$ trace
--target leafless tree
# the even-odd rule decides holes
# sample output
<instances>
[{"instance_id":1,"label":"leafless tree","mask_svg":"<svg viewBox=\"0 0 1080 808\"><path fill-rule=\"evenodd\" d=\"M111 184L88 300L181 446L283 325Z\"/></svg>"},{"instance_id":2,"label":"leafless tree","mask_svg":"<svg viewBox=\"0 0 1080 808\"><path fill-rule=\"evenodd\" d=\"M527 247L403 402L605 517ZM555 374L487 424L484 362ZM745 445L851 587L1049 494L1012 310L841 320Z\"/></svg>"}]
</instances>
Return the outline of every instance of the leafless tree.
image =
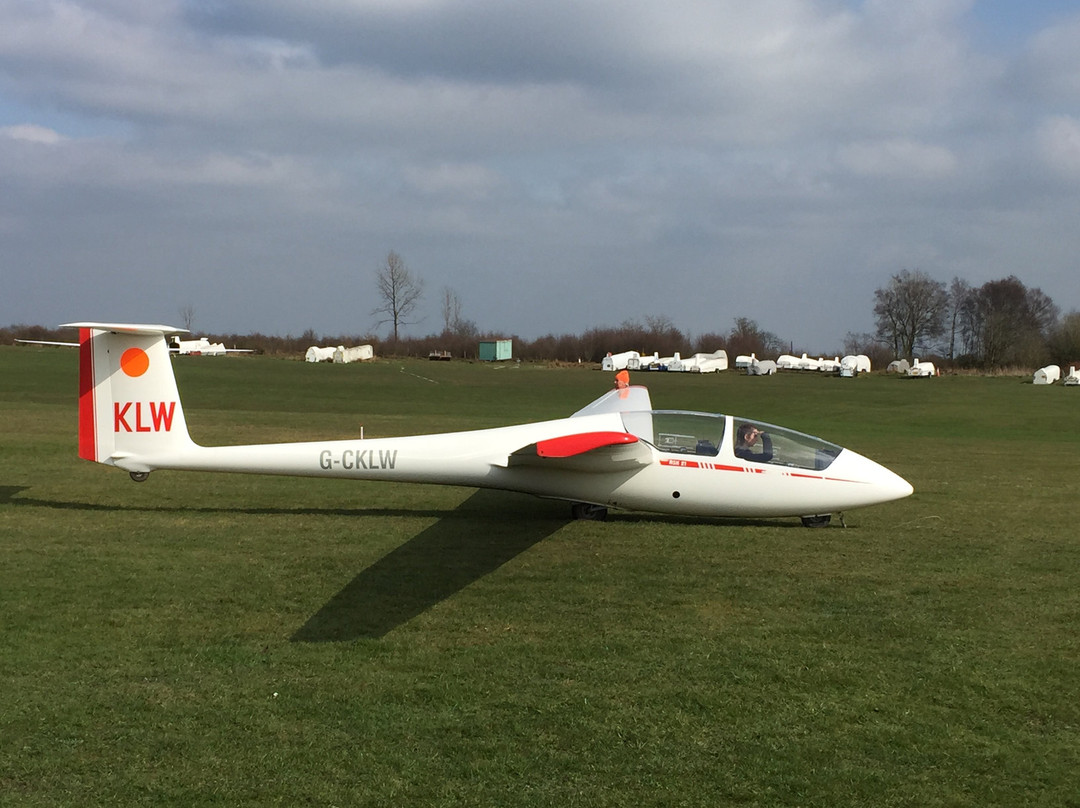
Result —
<instances>
[{"instance_id":1,"label":"leafless tree","mask_svg":"<svg viewBox=\"0 0 1080 808\"><path fill-rule=\"evenodd\" d=\"M1072 311L1061 318L1058 324L1051 329L1048 340L1048 347L1051 355L1051 359L1061 365L1063 373L1071 366L1080 366L1080 312Z\"/></svg>"},{"instance_id":2,"label":"leafless tree","mask_svg":"<svg viewBox=\"0 0 1080 808\"><path fill-rule=\"evenodd\" d=\"M411 324L409 319L423 294L423 281L411 273L401 257L395 251L390 251L384 263L377 272L377 287L383 304L372 311L372 315L382 315L382 319L376 323L376 327L388 323L392 324L393 341L398 342L400 326Z\"/></svg>"},{"instance_id":3,"label":"leafless tree","mask_svg":"<svg viewBox=\"0 0 1080 808\"><path fill-rule=\"evenodd\" d=\"M444 333L450 334L454 333L456 325L461 319L462 304L459 297L455 291L448 287L443 287L442 292L442 314L444 322Z\"/></svg>"},{"instance_id":4,"label":"leafless tree","mask_svg":"<svg viewBox=\"0 0 1080 808\"><path fill-rule=\"evenodd\" d=\"M916 347L928 346L928 342L943 335L945 317L948 306L948 296L944 283L935 280L920 270L910 271L905 269L891 278L888 285L875 291L876 303L874 309L877 328L877 337L893 349L894 357L913 359Z\"/></svg>"},{"instance_id":5,"label":"leafless tree","mask_svg":"<svg viewBox=\"0 0 1080 808\"><path fill-rule=\"evenodd\" d=\"M195 316L195 308L193 304L189 303L180 307L178 310L182 323L183 328L189 331L191 331Z\"/></svg>"},{"instance_id":6,"label":"leafless tree","mask_svg":"<svg viewBox=\"0 0 1080 808\"><path fill-rule=\"evenodd\" d=\"M1052 300L1038 288L1027 288L1015 275L1004 279L988 282L974 292L973 325L979 357L987 367L997 367L1015 364L1026 365L1039 365L1046 357L1046 339L1057 322L1058 310Z\"/></svg>"},{"instance_id":7,"label":"leafless tree","mask_svg":"<svg viewBox=\"0 0 1080 808\"><path fill-rule=\"evenodd\" d=\"M733 362L735 356L755 354L760 358L778 354L784 350L784 343L777 335L761 328L755 320L747 317L735 317L735 324L731 330L727 340L727 349Z\"/></svg>"},{"instance_id":8,"label":"leafless tree","mask_svg":"<svg viewBox=\"0 0 1080 808\"><path fill-rule=\"evenodd\" d=\"M480 332L475 322L462 316L462 303L456 292L448 287L443 287L442 294L442 312L444 323L444 328L441 336L444 341L452 341L462 355L466 355L469 346L474 343Z\"/></svg>"},{"instance_id":9,"label":"leafless tree","mask_svg":"<svg viewBox=\"0 0 1080 808\"><path fill-rule=\"evenodd\" d=\"M971 313L974 302L974 290L968 281L959 277L954 277L949 287L948 296L948 349L947 354L949 359L955 359L957 355L958 340L963 353L970 352L973 338L971 327Z\"/></svg>"},{"instance_id":10,"label":"leafless tree","mask_svg":"<svg viewBox=\"0 0 1080 808\"><path fill-rule=\"evenodd\" d=\"M877 338L875 334L866 332L848 332L843 341L843 350L845 355L865 355L871 362L873 368L885 368L896 357L890 348L882 344L881 340Z\"/></svg>"}]
</instances>

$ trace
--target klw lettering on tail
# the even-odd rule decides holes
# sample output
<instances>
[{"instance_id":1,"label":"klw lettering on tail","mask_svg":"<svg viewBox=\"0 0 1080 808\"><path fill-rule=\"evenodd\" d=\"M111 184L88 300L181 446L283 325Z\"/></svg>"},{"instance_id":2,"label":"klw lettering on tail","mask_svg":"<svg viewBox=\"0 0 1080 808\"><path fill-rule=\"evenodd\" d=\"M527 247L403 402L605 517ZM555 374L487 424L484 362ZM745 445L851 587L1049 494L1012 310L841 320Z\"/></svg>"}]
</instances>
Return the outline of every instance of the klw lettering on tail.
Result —
<instances>
[{"instance_id":1,"label":"klw lettering on tail","mask_svg":"<svg viewBox=\"0 0 1080 808\"><path fill-rule=\"evenodd\" d=\"M122 403L114 401L114 432L152 432L171 431L176 406L176 402L128 402Z\"/></svg>"}]
</instances>

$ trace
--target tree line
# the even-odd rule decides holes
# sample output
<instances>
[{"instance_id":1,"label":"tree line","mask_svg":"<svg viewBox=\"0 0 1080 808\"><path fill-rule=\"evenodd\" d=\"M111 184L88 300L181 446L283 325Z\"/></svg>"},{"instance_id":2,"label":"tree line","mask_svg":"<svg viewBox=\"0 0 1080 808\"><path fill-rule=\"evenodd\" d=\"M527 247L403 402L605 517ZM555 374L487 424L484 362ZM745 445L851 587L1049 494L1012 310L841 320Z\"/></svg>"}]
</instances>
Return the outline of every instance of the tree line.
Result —
<instances>
[{"instance_id":1,"label":"tree line","mask_svg":"<svg viewBox=\"0 0 1080 808\"><path fill-rule=\"evenodd\" d=\"M551 361L567 363L599 363L609 352L635 349L655 351L664 357L678 352L687 355L697 352L711 352L724 347L731 355L755 353L760 357L774 356L788 349L777 336L762 329L750 318L737 318L734 327L726 333L706 333L694 336L678 328L666 316L647 316L640 320L630 319L618 325L593 327L580 334L548 334L535 339L526 339L513 334L480 331L471 321L456 321L439 332L420 337L394 336L392 332L385 338L373 333L320 334L310 329L297 336L228 333L204 334L211 342L222 342L228 347L248 348L269 355L302 358L308 347L315 345L326 346L372 344L377 356L425 357L435 351L448 351L455 358L476 359L481 340L512 339L514 357L526 361ZM71 330L53 329L38 325L13 325L0 328L0 344L11 344L15 339L31 340L73 341L76 337Z\"/></svg>"},{"instance_id":2,"label":"tree line","mask_svg":"<svg viewBox=\"0 0 1080 808\"><path fill-rule=\"evenodd\" d=\"M946 366L969 369L1036 368L1052 362L1065 366L1080 362L1080 311L1061 316L1051 297L1011 276L975 287L959 277L947 284L922 271L904 269L874 292L875 333L848 333L838 354L868 354L874 367L883 367L894 358L932 358ZM423 280L409 269L400 255L391 251L375 273L379 305L371 311L376 327L391 326L385 339L372 332L323 336L310 329L297 337L260 334L207 334L212 341L273 355L299 357L311 346L371 344L379 356L426 356L438 350L466 360L476 358L481 340L512 339L514 357L528 361L599 363L607 353L628 350L656 351L662 356L726 350L731 359L744 354L772 358L783 352L795 352L794 346L747 317L736 317L730 330L692 335L681 330L666 316L648 316L612 326L597 326L578 334L548 334L532 340L500 332L485 332L463 315L463 303L454 289L443 287L440 298L443 327L439 332L420 337L402 336L403 327L415 324L413 316L425 290ZM9 343L16 339L71 341L72 333L40 326L15 325L0 329L0 342ZM178 310L185 326L191 328L195 309L189 304Z\"/></svg>"},{"instance_id":3,"label":"tree line","mask_svg":"<svg viewBox=\"0 0 1080 808\"><path fill-rule=\"evenodd\" d=\"M891 277L889 283L875 291L875 340L890 349L896 358L913 358L916 354L937 356L961 368L996 369L1010 367L1040 367L1051 362L1061 365L1076 364L1080 359L1080 312L1074 311L1062 316L1051 298L1037 287L1028 287L1016 276L990 281L976 288L958 276L947 284L922 271L905 269Z\"/></svg>"}]
</instances>

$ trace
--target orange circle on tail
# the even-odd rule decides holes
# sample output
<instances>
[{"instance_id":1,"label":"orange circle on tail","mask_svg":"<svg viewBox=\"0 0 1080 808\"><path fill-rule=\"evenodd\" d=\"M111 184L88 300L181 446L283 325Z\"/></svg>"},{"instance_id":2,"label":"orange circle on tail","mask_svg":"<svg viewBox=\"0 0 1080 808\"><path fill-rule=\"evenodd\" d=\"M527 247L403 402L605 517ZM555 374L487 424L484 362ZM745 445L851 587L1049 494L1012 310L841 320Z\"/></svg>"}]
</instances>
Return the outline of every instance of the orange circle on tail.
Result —
<instances>
[{"instance_id":1,"label":"orange circle on tail","mask_svg":"<svg viewBox=\"0 0 1080 808\"><path fill-rule=\"evenodd\" d=\"M144 374L149 366L149 360L148 356L144 350L140 348L130 348L122 354L120 362L121 368L125 374L131 377L138 377Z\"/></svg>"}]
</instances>

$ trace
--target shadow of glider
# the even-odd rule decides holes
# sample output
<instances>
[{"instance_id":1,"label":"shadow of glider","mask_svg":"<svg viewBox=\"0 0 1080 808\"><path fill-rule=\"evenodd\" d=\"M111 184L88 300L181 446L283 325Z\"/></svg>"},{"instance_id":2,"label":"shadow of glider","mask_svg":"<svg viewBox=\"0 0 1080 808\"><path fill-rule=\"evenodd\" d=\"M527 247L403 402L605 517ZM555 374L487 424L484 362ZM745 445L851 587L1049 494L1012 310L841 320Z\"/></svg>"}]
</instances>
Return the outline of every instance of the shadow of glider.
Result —
<instances>
[{"instance_id":1,"label":"shadow of glider","mask_svg":"<svg viewBox=\"0 0 1080 808\"><path fill-rule=\"evenodd\" d=\"M553 515L564 510L527 496L480 490L460 505L451 517L443 518L359 573L290 638L295 642L341 642L383 636L506 563L569 523L569 519ZM505 518L510 511L516 515L513 519Z\"/></svg>"},{"instance_id":2,"label":"shadow of glider","mask_svg":"<svg viewBox=\"0 0 1080 808\"><path fill-rule=\"evenodd\" d=\"M451 512L435 512L439 521L362 571L289 638L296 642L341 642L364 638L379 638L485 576L569 523L562 504L510 492L478 490ZM30 488L23 486L0 486L0 504L72 510L216 511L220 509L111 506L37 499L19 496ZM261 514L306 512L293 509L259 509L238 512ZM376 509L339 511L344 516L361 516L367 513L396 514ZM311 512L325 514L325 509ZM414 517L419 511L408 511Z\"/></svg>"}]
</instances>

